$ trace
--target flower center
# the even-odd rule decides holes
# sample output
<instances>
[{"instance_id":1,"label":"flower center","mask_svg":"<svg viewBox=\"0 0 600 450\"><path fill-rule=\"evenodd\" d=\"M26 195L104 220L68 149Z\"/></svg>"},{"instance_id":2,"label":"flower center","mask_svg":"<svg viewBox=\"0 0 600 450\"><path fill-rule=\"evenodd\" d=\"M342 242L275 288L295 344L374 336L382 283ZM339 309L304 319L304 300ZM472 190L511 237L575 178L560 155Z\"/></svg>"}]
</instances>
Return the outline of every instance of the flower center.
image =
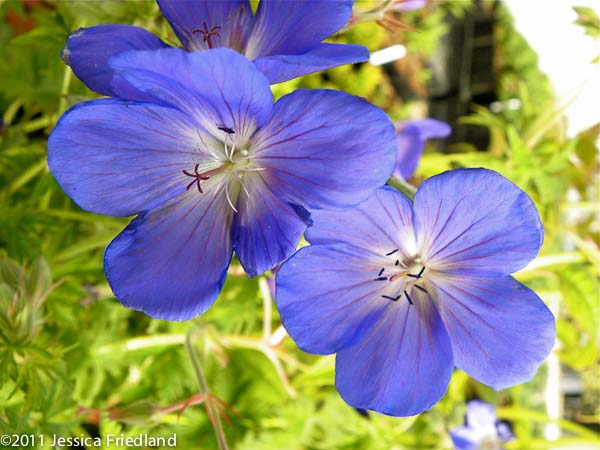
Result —
<instances>
[{"instance_id":1,"label":"flower center","mask_svg":"<svg viewBox=\"0 0 600 450\"><path fill-rule=\"evenodd\" d=\"M190 190L195 185L200 194L205 193L203 182L206 182L217 175L222 174L215 186L219 189L224 189L226 200L234 212L238 212L236 205L239 196L242 190L249 199L250 194L243 179L248 178L248 173L261 171L265 169L255 165L248 149L243 146L237 149L235 138L235 130L228 126L220 124L216 124L217 129L223 133L223 150L212 151L210 148L206 150L212 155L214 164L211 164L211 168L207 170L200 170L200 164L195 164L193 171L183 170L182 173L188 177L193 179L186 185L186 190Z\"/></svg>"},{"instance_id":2,"label":"flower center","mask_svg":"<svg viewBox=\"0 0 600 450\"><path fill-rule=\"evenodd\" d=\"M390 263L380 269L373 281L393 283L393 288L389 295L382 295L383 298L395 302L404 297L410 305L414 305L413 296L413 289L429 295L428 291L423 286L425 279L426 268L421 262L420 257L416 256L402 260L398 249L395 249L385 254L386 258L390 259Z\"/></svg>"}]
</instances>

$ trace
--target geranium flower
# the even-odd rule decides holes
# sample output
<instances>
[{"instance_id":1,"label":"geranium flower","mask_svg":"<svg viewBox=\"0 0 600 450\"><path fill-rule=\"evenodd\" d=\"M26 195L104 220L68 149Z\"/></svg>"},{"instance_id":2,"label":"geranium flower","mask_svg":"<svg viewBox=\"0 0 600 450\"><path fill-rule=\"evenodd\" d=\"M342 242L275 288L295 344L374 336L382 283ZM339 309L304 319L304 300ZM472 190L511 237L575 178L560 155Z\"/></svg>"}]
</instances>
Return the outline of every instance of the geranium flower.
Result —
<instances>
[{"instance_id":1,"label":"geranium flower","mask_svg":"<svg viewBox=\"0 0 600 450\"><path fill-rule=\"evenodd\" d=\"M407 121L398 123L396 127L397 131L397 137L398 153L396 166L394 170L394 176L401 179L408 180L413 176L423 152L427 140L437 138L443 138L449 136L452 130L450 126L446 123L435 119L426 118Z\"/></svg>"},{"instance_id":2,"label":"geranium flower","mask_svg":"<svg viewBox=\"0 0 600 450\"><path fill-rule=\"evenodd\" d=\"M504 448L502 444L515 438L507 423L498 421L495 413L495 409L493 405L477 400L467 402L465 419L466 425L455 428L450 433L456 450L501 450Z\"/></svg>"},{"instance_id":3,"label":"geranium flower","mask_svg":"<svg viewBox=\"0 0 600 450\"><path fill-rule=\"evenodd\" d=\"M234 250L247 273L252 276L263 272L289 257L311 219L309 209L325 207L344 207L361 202L386 181L393 169L395 153L394 127L383 111L362 99L340 92L327 90L297 90L274 103L267 78L247 59L228 48L190 54L178 49L127 52L112 59L116 94L127 97L95 100L75 106L62 117L48 140L48 162L51 172L68 195L83 209L100 214L119 216L139 215L110 243L105 254L105 272L116 297L127 306L159 319L186 320L206 310L219 294ZM129 95L144 97L146 102L131 101Z\"/></svg>"},{"instance_id":4,"label":"geranium flower","mask_svg":"<svg viewBox=\"0 0 600 450\"><path fill-rule=\"evenodd\" d=\"M370 58L367 48L359 45L325 43L321 42L340 29L350 19L353 0L296 0L292 1L262 0L254 16L248 0L157 0L162 13L173 29L185 50L191 52L223 47L234 49L253 61L266 76L272 84L341 65L366 61ZM113 72L108 61L110 57L129 50L151 50L169 47L157 37L143 28L127 25L105 24L80 29L71 34L63 51L63 59L90 89L104 95L116 96L111 83Z\"/></svg>"},{"instance_id":5,"label":"geranium flower","mask_svg":"<svg viewBox=\"0 0 600 450\"><path fill-rule=\"evenodd\" d=\"M336 387L346 402L356 408L372 409L389 415L408 416L427 410L443 396L455 366L495 389L502 389L531 379L539 365L552 349L555 333L554 317L536 294L509 275L523 267L536 256L543 239L542 224L533 203L525 193L497 173L483 169L459 169L427 179L417 191L413 207L407 197L389 188L382 188L357 208L341 212L318 212L313 215L314 225L305 233L310 246L301 249L282 265L277 275L277 302L284 326L301 349L316 354L336 354Z\"/></svg>"}]
</instances>

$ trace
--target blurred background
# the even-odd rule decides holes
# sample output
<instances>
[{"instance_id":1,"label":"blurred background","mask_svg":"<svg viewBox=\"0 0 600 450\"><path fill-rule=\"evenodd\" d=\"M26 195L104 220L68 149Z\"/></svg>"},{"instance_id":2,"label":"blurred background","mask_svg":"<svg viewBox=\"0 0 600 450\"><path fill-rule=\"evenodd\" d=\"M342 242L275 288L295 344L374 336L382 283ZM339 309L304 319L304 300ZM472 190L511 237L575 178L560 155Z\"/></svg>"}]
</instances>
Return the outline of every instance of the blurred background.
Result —
<instances>
[{"instance_id":1,"label":"blurred background","mask_svg":"<svg viewBox=\"0 0 600 450\"><path fill-rule=\"evenodd\" d=\"M171 42L177 42L153 1L45 1L5 0L0 3L0 433L95 437L110 434L165 436L177 435L177 449L217 449L216 435L224 435L230 450L453 449L450 431L464 424L466 402L478 398L495 406L497 416L511 428L515 438L503 444L505 449L600 449L600 374L599 370L600 270L599 229L600 29L598 1L578 0L433 1L405 0L382 10L380 1L356 1L354 23L332 40L367 45L373 54L370 63L341 67L272 87L277 97L299 87L339 89L365 98L383 108L394 121L431 117L448 122L454 130L449 139L430 141L412 182L417 185L425 178L456 167L486 167L502 173L526 191L536 203L545 226L545 242L540 256L515 276L537 292L557 317L558 338L555 349L532 382L496 393L456 370L446 397L429 412L412 418L394 418L352 409L341 400L334 387L334 358L303 354L284 333L272 297L271 274L249 280L235 260L220 298L206 315L185 323L167 323L124 308L112 295L101 266L104 247L129 221L90 214L76 207L53 180L46 165L46 139L61 114L72 105L96 97L64 65L59 55L69 33L80 27L104 23L136 24ZM363 20L373 8L385 16L382 25ZM415 29L408 32L392 21L398 21Z\"/></svg>"}]
</instances>

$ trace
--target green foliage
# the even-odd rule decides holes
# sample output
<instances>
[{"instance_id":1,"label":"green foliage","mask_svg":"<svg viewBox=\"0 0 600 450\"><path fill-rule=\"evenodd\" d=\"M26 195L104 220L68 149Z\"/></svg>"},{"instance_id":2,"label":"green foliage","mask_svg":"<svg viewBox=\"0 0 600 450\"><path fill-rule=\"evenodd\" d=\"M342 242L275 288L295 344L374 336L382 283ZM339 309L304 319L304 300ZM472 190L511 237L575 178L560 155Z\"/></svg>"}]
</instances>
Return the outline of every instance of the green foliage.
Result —
<instances>
[{"instance_id":1,"label":"green foliage","mask_svg":"<svg viewBox=\"0 0 600 450\"><path fill-rule=\"evenodd\" d=\"M575 23L583 27L587 35L597 39L600 38L600 18L597 13L593 8L578 6L573 7L578 16L578 17Z\"/></svg>"},{"instance_id":2,"label":"green foliage","mask_svg":"<svg viewBox=\"0 0 600 450\"><path fill-rule=\"evenodd\" d=\"M346 405L334 389L334 358L303 354L281 331L279 318L263 278L249 280L235 261L218 302L204 316L185 323L158 321L122 307L112 294L101 269L104 248L128 221L83 212L66 197L49 173L45 163L46 139L59 116L70 105L94 97L60 60L60 52L69 33L78 27L101 23L127 23L146 27L171 43L176 40L152 1L65 1L35 3L26 7L18 0L0 2L0 108L4 125L0 134L0 432L69 436L148 435L168 437L177 434L178 448L216 449L215 412L221 411L232 423L221 420L230 447L241 450L292 449L315 450L344 449L451 449L448 431L463 422L465 400L475 397L500 405L499 416L511 422L518 436L509 449L593 448L598 435L567 420L556 422L566 437L552 444L544 440L543 429L553 422L544 412L545 369L530 383L497 393L457 370L445 398L431 411L417 417L401 419L370 413L368 419ZM480 106L464 121L488 128L493 138L488 149L459 146L450 154L427 153L420 166L418 179L455 167L482 166L500 171L532 195L545 221L546 239L541 257L517 276L537 291L557 314L560 347L555 352L562 362L580 373L585 384L584 413L597 419L599 386L597 381L600 254L598 250L598 188L595 184L598 127L569 140L563 133L561 112L530 48L514 30L505 12L496 36L501 48L497 56L501 101L517 97L522 108L494 114ZM425 57L433 51L444 31L446 12L458 17L470 6L470 1L434 4L427 9L403 15L401 20L418 29L418 33L393 36L374 24L361 24L332 40L367 44L373 51L400 39L411 51ZM298 87L340 89L364 97L386 109L396 119L408 113L381 69L365 64L358 67L341 67L273 87L277 98ZM419 83L428 78L424 68L414 75ZM192 354L199 358L201 374L192 367ZM187 336L194 338L192 348L184 348ZM35 26L28 31L21 26L29 19Z\"/></svg>"}]
</instances>

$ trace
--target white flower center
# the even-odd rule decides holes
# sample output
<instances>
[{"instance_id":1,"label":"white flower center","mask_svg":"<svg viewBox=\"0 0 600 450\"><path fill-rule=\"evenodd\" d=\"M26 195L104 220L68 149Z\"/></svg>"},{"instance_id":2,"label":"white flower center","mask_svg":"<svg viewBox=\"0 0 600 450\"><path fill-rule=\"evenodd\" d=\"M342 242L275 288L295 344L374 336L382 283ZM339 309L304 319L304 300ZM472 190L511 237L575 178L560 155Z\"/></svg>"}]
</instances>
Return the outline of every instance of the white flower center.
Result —
<instances>
[{"instance_id":1,"label":"white flower center","mask_svg":"<svg viewBox=\"0 0 600 450\"><path fill-rule=\"evenodd\" d=\"M238 212L236 206L239 195L242 191L249 199L250 193L247 187L248 179L252 173L257 173L266 169L256 165L246 142L241 145L235 139L235 130L224 125L216 125L223 134L222 147L206 145L202 141L202 148L212 156L211 160L203 163L201 169L200 164L196 164L193 171L183 170L183 174L191 178L187 186L187 190L195 186L200 194L204 194L204 183L211 179L216 182L211 184L212 188L223 189L228 203L234 212Z\"/></svg>"},{"instance_id":2,"label":"white flower center","mask_svg":"<svg viewBox=\"0 0 600 450\"><path fill-rule=\"evenodd\" d=\"M429 293L424 286L426 279L427 269L422 263L420 257L417 255L408 256L403 254L399 249L394 249L384 255L389 258L389 262L381 268L374 279L374 281L381 282L386 282L390 284L386 289L386 293L382 297L391 301L398 301L404 298L410 305L414 305L416 296L415 293L429 295Z\"/></svg>"}]
</instances>

